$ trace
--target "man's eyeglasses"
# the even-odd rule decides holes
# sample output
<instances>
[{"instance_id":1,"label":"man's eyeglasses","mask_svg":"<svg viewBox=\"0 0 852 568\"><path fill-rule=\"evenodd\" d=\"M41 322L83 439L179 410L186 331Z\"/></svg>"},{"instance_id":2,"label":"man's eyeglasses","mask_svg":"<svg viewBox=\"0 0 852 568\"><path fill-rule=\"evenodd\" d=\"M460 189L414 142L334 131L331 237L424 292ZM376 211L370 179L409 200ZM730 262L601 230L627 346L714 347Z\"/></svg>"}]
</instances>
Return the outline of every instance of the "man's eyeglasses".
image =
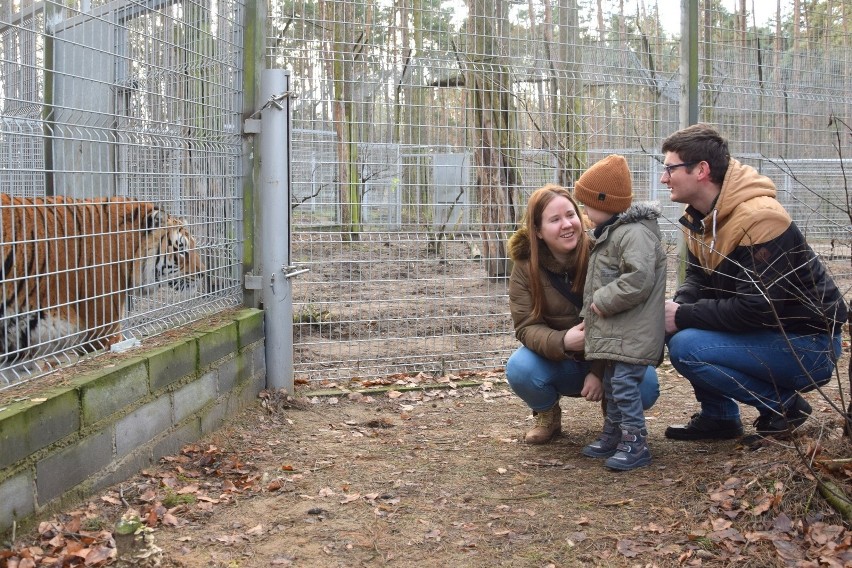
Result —
<instances>
[{"instance_id":1,"label":"man's eyeglasses","mask_svg":"<svg viewBox=\"0 0 852 568\"><path fill-rule=\"evenodd\" d=\"M666 173L671 176L673 170L682 167L686 167L691 166L697 163L699 163L695 161L690 162L684 162L676 164L668 165L664 165L663 167Z\"/></svg>"}]
</instances>

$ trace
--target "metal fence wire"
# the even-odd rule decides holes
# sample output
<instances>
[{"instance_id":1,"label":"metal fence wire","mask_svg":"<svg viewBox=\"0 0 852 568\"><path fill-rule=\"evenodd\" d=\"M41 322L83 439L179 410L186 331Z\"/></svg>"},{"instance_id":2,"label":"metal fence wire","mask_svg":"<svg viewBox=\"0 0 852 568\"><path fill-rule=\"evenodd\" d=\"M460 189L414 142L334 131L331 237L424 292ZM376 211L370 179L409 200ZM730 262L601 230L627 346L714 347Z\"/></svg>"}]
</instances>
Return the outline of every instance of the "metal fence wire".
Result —
<instances>
[{"instance_id":1,"label":"metal fence wire","mask_svg":"<svg viewBox=\"0 0 852 568\"><path fill-rule=\"evenodd\" d=\"M38 376L89 351L133 345L142 337L241 303L241 164L240 113L242 101L242 3L236 0L200 1L151 0L134 2L13 0L0 3L0 178L3 268L2 307L0 314L0 389Z\"/></svg>"},{"instance_id":2,"label":"metal fence wire","mask_svg":"<svg viewBox=\"0 0 852 568\"><path fill-rule=\"evenodd\" d=\"M636 199L661 202L665 235L674 242L680 209L661 184L660 141L679 126L684 93L678 0L526 0L279 0L268 3L263 65L289 71L293 122L291 163L292 261L311 270L294 281L294 356L297 381L344 380L421 373L441 375L501 367L516 345L508 312L506 240L521 219L526 198L536 188L551 181L570 187L585 168L611 152L625 155L632 170ZM238 0L6 0L0 4L0 179L3 264L3 308L0 314L0 389L41 374L94 349L124 344L242 302L244 144L241 139L245 42L254 35L243 20L253 6ZM844 125L852 107L847 3L782 1L779 12L740 13L741 1L698 1L697 60L699 119L717 125L731 141L733 154L775 179L780 197L820 251L849 256Z\"/></svg>"},{"instance_id":3,"label":"metal fence wire","mask_svg":"<svg viewBox=\"0 0 852 568\"><path fill-rule=\"evenodd\" d=\"M674 241L681 206L670 202L661 178L660 142L678 128L682 97L679 1L553 1L470 0L451 2L400 0L395 2L291 0L270 4L266 65L289 70L293 92L292 199L294 261L313 269L294 283L296 379L343 381L421 372L438 375L501 367L516 345L508 312L506 240L521 218L528 194L550 181L570 187L586 166L611 153L625 154L633 172L635 199L661 202L665 235ZM742 2L698 1L698 64L699 120L714 124L730 139L734 156L774 178L782 201L821 251L849 241L848 217L844 169L830 117L849 117L852 108L848 14L844 3L804 2L793 26L793 1L765 13L740 13Z\"/></svg>"}]
</instances>

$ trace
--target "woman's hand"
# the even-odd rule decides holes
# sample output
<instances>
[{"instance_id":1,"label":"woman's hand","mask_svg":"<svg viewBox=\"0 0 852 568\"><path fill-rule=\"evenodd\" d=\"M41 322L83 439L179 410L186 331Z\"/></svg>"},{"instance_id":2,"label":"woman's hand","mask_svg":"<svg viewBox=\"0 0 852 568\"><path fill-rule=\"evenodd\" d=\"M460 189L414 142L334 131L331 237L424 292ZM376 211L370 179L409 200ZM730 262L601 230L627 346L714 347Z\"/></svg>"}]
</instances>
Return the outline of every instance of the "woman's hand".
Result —
<instances>
[{"instance_id":1,"label":"woman's hand","mask_svg":"<svg viewBox=\"0 0 852 568\"><path fill-rule=\"evenodd\" d=\"M568 352L582 352L584 349L584 332L585 326L584 322L581 322L570 329L564 334L563 342L564 350Z\"/></svg>"},{"instance_id":2,"label":"woman's hand","mask_svg":"<svg viewBox=\"0 0 852 568\"><path fill-rule=\"evenodd\" d=\"M591 372L586 375L583 388L580 394L587 400L593 402L600 401L603 397L603 388L601 379Z\"/></svg>"}]
</instances>

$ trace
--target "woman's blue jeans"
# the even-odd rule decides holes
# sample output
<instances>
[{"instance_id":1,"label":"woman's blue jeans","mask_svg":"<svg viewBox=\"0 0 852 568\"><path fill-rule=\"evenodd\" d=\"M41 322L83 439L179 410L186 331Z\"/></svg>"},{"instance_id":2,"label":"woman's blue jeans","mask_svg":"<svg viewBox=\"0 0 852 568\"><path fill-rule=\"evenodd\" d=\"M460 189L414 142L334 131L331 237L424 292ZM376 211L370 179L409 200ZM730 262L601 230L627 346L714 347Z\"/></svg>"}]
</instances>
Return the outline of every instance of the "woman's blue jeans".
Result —
<instances>
[{"instance_id":1,"label":"woman's blue jeans","mask_svg":"<svg viewBox=\"0 0 852 568\"><path fill-rule=\"evenodd\" d=\"M589 362L569 360L552 361L523 346L511 355L506 365L506 375L511 388L533 411L544 411L550 409L563 396L579 396L590 368ZM654 404L659 396L659 385L656 369L649 365L639 386L643 408L647 410Z\"/></svg>"},{"instance_id":2,"label":"woman's blue jeans","mask_svg":"<svg viewBox=\"0 0 852 568\"><path fill-rule=\"evenodd\" d=\"M781 413L798 392L806 392L826 383L830 380L841 352L841 334L784 334L777 331L762 331L742 333L721 332L689 328L678 332L668 338L667 342L670 360L675 369L691 383L704 417L716 419L738 420L740 416L737 401L757 408L761 414Z\"/></svg>"}]
</instances>

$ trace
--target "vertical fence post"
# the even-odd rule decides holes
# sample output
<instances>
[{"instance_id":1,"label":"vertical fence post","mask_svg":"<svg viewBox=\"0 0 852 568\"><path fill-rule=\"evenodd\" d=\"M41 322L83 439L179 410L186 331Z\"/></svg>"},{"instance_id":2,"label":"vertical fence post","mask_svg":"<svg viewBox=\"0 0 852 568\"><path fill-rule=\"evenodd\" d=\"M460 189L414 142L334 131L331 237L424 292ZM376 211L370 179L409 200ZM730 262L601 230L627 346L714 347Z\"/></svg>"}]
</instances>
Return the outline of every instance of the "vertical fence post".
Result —
<instances>
[{"instance_id":1,"label":"vertical fence post","mask_svg":"<svg viewBox=\"0 0 852 568\"><path fill-rule=\"evenodd\" d=\"M681 61L680 65L681 85L681 94L679 108L679 128L684 128L697 123L699 110L698 103L698 80L699 61L698 44L698 0L681 0ZM676 230L679 254L676 283L679 287L684 280L686 272L687 250L687 245L682 231Z\"/></svg>"},{"instance_id":2,"label":"vertical fence post","mask_svg":"<svg viewBox=\"0 0 852 568\"><path fill-rule=\"evenodd\" d=\"M699 65L698 42L698 0L681 0L681 98L679 111L680 129L698 123L698 73Z\"/></svg>"},{"instance_id":3,"label":"vertical fence post","mask_svg":"<svg viewBox=\"0 0 852 568\"><path fill-rule=\"evenodd\" d=\"M257 185L260 179L259 138L244 131L242 154L243 179L242 184L243 212L243 223L242 274L246 284L243 291L243 304L249 307L260 308L262 300L259 286L249 282L254 280L259 272L259 249L255 247L260 242ZM244 121L253 120L257 111L263 103L260 91L261 70L265 68L265 30L268 8L266 1L245 2L245 17L243 53L243 98L242 117Z\"/></svg>"},{"instance_id":4,"label":"vertical fence post","mask_svg":"<svg viewBox=\"0 0 852 568\"><path fill-rule=\"evenodd\" d=\"M290 188L289 169L290 131L289 74L282 69L263 69L261 77L261 100L267 101L261 111L260 156L261 163L259 195L260 227L260 252L262 283L261 293L265 315L265 343L267 378L267 387L275 389L286 389L288 393L293 393L293 320L292 289L290 279Z\"/></svg>"}]
</instances>

